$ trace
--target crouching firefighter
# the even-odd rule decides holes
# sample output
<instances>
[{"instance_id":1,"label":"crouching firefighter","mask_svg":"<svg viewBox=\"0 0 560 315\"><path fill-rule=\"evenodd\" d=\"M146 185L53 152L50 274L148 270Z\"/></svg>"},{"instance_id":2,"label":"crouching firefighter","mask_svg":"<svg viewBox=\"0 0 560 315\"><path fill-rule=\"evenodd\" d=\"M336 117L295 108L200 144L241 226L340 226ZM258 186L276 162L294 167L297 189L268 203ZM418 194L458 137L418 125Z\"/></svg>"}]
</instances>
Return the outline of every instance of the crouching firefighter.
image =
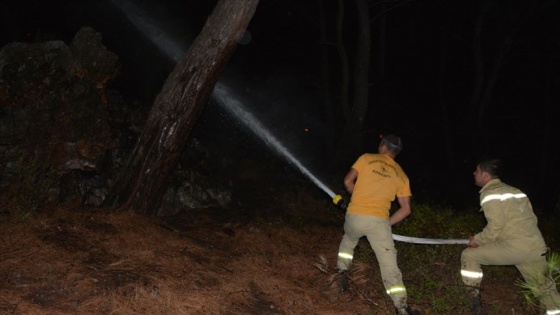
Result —
<instances>
[{"instance_id":1,"label":"crouching firefighter","mask_svg":"<svg viewBox=\"0 0 560 315\"><path fill-rule=\"evenodd\" d=\"M402 280L402 275L397 263L397 254L392 237L391 227L411 214L410 201L411 192L408 177L394 159L402 149L402 143L399 137L392 135L388 135L381 140L378 149L378 154L366 153L358 158L344 179L345 188L352 196L347 208L344 227L344 234L339 247L337 266L341 291L346 291L348 287L348 271L352 262L354 250L360 238L366 236L376 256L379 265L384 286L388 295L392 298L398 314L420 314L407 305L407 292ZM391 202L397 197L400 208L389 217ZM337 204L337 200L332 200Z\"/></svg>"},{"instance_id":2,"label":"crouching firefighter","mask_svg":"<svg viewBox=\"0 0 560 315\"><path fill-rule=\"evenodd\" d=\"M480 204L487 222L486 227L479 233L469 238L468 248L463 251L461 257L461 274L462 280L470 294L472 314L480 314L481 310L480 287L483 276L481 265L515 265L520 272L533 295L545 310L547 315L553 315L560 314L560 299L555 283L550 274L549 266L546 259L547 248L537 224L537 220L528 197L518 189L503 183L500 179L502 164L501 160L494 158L485 158L479 162L474 173L475 185L482 187L480 191Z\"/></svg>"}]
</instances>

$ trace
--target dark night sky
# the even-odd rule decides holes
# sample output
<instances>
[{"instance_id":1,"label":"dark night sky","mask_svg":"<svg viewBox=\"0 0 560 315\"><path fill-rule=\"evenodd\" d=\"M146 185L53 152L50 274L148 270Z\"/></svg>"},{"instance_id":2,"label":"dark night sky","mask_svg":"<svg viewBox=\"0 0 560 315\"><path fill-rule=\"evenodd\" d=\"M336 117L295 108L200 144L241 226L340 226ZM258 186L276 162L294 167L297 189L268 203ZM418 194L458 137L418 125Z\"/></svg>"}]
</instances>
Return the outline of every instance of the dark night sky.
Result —
<instances>
[{"instance_id":1,"label":"dark night sky","mask_svg":"<svg viewBox=\"0 0 560 315\"><path fill-rule=\"evenodd\" d=\"M374 150L378 133L395 132L403 137L405 148L399 160L411 178L413 191L426 191L437 200L440 193L462 195L476 200L477 189L471 182L476 157L485 152L495 152L504 158L509 171L508 182L525 190L536 205L549 208L559 201L560 186L557 181L560 171L555 153L559 128L553 121L559 116L554 111L560 100L560 3L556 1L489 1L482 28L482 51L486 71L490 71L506 35L511 33L505 65L498 78L487 116L487 131L479 136L478 146L473 146L470 139L476 127L464 124L473 87L472 36L478 1L416 0L389 11L386 16L386 75L381 81L376 77L377 69L372 70L372 107L364 133L367 150ZM223 79L272 130L282 135L288 146L297 147L298 155L311 164L321 160L324 153L321 149L308 150L300 149L310 143L320 143L324 130L319 86L321 65L319 55L321 44L318 39L316 1L286 0L262 0L249 27L250 41L239 46ZM5 4L1 14L0 45L15 41L62 39L68 43L81 26L92 26L102 34L107 47L121 56L122 75L114 84L126 97L150 104L173 65L109 0L93 1L64 1L20 0ZM179 44L187 45L198 32L212 8L212 0L185 1L135 1L163 32ZM451 162L459 173L452 176L442 171L443 153L451 141L456 151L457 160ZM352 1L347 1L346 37L349 42L354 38L355 30ZM451 140L442 136L443 103L446 107L452 134ZM378 39L373 39L372 58L377 58ZM304 126L312 126L313 135L300 133ZM327 15L332 19L333 8L327 5Z\"/></svg>"}]
</instances>

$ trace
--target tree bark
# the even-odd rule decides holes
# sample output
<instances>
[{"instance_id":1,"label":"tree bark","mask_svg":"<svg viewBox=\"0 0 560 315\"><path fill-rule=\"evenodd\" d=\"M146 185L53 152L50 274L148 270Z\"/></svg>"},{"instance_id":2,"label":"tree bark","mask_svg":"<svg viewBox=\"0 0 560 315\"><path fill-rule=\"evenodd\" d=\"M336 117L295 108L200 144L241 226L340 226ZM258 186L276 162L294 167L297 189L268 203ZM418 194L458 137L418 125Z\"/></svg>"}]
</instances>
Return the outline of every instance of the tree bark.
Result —
<instances>
[{"instance_id":1,"label":"tree bark","mask_svg":"<svg viewBox=\"0 0 560 315\"><path fill-rule=\"evenodd\" d=\"M327 18L325 13L324 0L317 0L319 28L319 38L321 45L320 53L321 55L321 75L323 97L323 101L325 105L325 118L327 129L327 133L326 138L331 140L327 142L327 153L330 157L334 151L335 144L334 141L336 133L336 128L335 111L331 89L331 74L330 69L331 65L329 54L331 48L328 42Z\"/></svg>"},{"instance_id":2,"label":"tree bark","mask_svg":"<svg viewBox=\"0 0 560 315\"><path fill-rule=\"evenodd\" d=\"M356 52L354 69L354 97L352 109L355 128L356 135L359 135L363 129L365 116L369 106L369 83L370 63L371 41L371 30L369 14L368 0L355 0L358 13L358 25L359 29L356 47ZM355 145L356 152L362 152L362 142L357 142Z\"/></svg>"},{"instance_id":3,"label":"tree bark","mask_svg":"<svg viewBox=\"0 0 560 315\"><path fill-rule=\"evenodd\" d=\"M472 49L473 53L474 73L473 88L469 104L470 113L469 114L469 119L471 126L476 120L476 114L483 90L485 73L484 72L484 62L482 54L482 29L484 17L488 8L488 3L482 3L477 14L474 24L473 33L473 45Z\"/></svg>"},{"instance_id":4,"label":"tree bark","mask_svg":"<svg viewBox=\"0 0 560 315\"><path fill-rule=\"evenodd\" d=\"M441 55L438 73L438 81L437 88L439 102L441 109L441 125L442 133L446 142L445 150L443 150L445 154L446 170L450 172L453 170L453 161L455 161L455 147L452 135L450 117L447 102L445 95L445 83L448 78L446 76L447 69L446 68L448 52L448 45L444 35L443 34L442 45L442 55Z\"/></svg>"},{"instance_id":5,"label":"tree bark","mask_svg":"<svg viewBox=\"0 0 560 315\"><path fill-rule=\"evenodd\" d=\"M105 205L110 206L120 206L124 209L130 209L142 214L156 214L170 177L187 142L194 125L199 117L228 61L232 55L237 45L237 41L242 35L253 16L259 0L246 0L240 1L220 0L197 38L169 76L157 97L138 142L124 171L117 181Z\"/></svg>"},{"instance_id":6,"label":"tree bark","mask_svg":"<svg viewBox=\"0 0 560 315\"><path fill-rule=\"evenodd\" d=\"M356 41L353 82L353 102L350 101L350 96L348 92L350 70L348 64L343 62L348 60L345 54L340 54L342 67L342 74L343 78L342 85L341 102L344 109L344 128L337 147L341 149L336 153L335 163L346 163L362 151L362 144L360 134L363 127L365 115L368 109L369 95L369 58L371 46L368 0L355 0L358 13L358 37ZM340 19L338 27L339 37L338 41L339 51L343 51L342 32L342 24ZM342 17L342 4L340 4L340 12Z\"/></svg>"},{"instance_id":7,"label":"tree bark","mask_svg":"<svg viewBox=\"0 0 560 315\"><path fill-rule=\"evenodd\" d=\"M340 85L341 87L341 93L340 100L342 107L343 111L344 121L349 121L351 114L350 104L349 97L349 82L350 70L347 52L343 41L343 32L344 10L344 0L338 0L338 14L336 23L337 39L336 46L340 61L341 69L340 73L341 81Z\"/></svg>"}]
</instances>

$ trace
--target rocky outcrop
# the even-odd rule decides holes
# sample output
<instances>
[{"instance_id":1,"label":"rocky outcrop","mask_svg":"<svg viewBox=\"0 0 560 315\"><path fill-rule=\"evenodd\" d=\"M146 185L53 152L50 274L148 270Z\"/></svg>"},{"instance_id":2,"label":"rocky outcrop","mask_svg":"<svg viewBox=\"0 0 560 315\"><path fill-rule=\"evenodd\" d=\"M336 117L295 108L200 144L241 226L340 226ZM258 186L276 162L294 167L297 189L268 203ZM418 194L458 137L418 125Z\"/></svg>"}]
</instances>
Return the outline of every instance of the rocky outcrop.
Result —
<instances>
[{"instance_id":1,"label":"rocky outcrop","mask_svg":"<svg viewBox=\"0 0 560 315\"><path fill-rule=\"evenodd\" d=\"M79 200L81 204L98 206L102 203L116 177L134 146L138 135L142 128L146 113L125 103L118 92L107 88L119 73L119 58L102 44L102 35L88 26L80 30L69 45L61 41L7 44L0 51L0 197L8 195L31 208L48 199L55 203ZM200 163L200 156L190 157L187 153L183 163L173 175L165 199L158 214L176 213L186 208L213 206L222 206L228 203L231 197L229 191L202 174L197 168ZM192 142L186 152L201 151L200 144ZM0 199L0 213L3 206Z\"/></svg>"},{"instance_id":2,"label":"rocky outcrop","mask_svg":"<svg viewBox=\"0 0 560 315\"><path fill-rule=\"evenodd\" d=\"M78 32L70 45L60 41L29 43L16 42L4 46L0 52L0 188L6 190L15 175L26 171L26 165L49 165L40 169L49 170L51 176L60 176L73 170L100 171L100 166L110 150L116 147L118 136L112 129L106 89L108 84L116 77L119 68L118 57L104 47L101 41L101 35L94 30L86 27Z\"/></svg>"},{"instance_id":3,"label":"rocky outcrop","mask_svg":"<svg viewBox=\"0 0 560 315\"><path fill-rule=\"evenodd\" d=\"M115 147L109 122L105 89L108 83L115 78L118 70L118 58L101 44L100 35L90 28L84 28L76 36L70 47L60 40L41 43L14 43L6 45L0 52L0 154L3 166L2 188L7 184L16 167L9 163L21 157L38 157L61 171L73 169L95 169L97 162L104 154L106 150Z\"/></svg>"}]
</instances>

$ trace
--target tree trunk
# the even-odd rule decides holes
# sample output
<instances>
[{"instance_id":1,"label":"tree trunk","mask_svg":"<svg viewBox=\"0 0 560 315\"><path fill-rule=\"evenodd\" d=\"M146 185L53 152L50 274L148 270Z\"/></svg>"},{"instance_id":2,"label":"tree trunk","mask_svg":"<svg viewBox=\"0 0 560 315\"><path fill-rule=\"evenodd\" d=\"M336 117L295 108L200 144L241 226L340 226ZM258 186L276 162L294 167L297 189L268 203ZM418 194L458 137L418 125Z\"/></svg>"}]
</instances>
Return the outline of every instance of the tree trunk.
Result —
<instances>
[{"instance_id":1,"label":"tree trunk","mask_svg":"<svg viewBox=\"0 0 560 315\"><path fill-rule=\"evenodd\" d=\"M355 0L358 13L358 37L356 45L356 53L354 67L354 94L352 109L352 119L351 123L353 131L352 137L356 139L362 139L360 135L363 129L364 121L369 105L369 77L371 42L371 31L369 13L368 0ZM358 153L362 151L363 145L363 141L355 141L351 151Z\"/></svg>"},{"instance_id":2,"label":"tree trunk","mask_svg":"<svg viewBox=\"0 0 560 315\"><path fill-rule=\"evenodd\" d=\"M348 122L351 116L351 112L349 98L349 77L350 69L347 55L343 40L343 36L344 6L344 0L339 0L338 3L337 30L337 39L336 46L340 61L341 69L340 75L341 79L341 93L340 100L342 107L343 111L344 121Z\"/></svg>"},{"instance_id":3,"label":"tree trunk","mask_svg":"<svg viewBox=\"0 0 560 315\"><path fill-rule=\"evenodd\" d=\"M124 171L117 181L111 195L107 200L106 205L117 206L145 214L155 214L159 207L169 179L187 142L192 129L209 98L215 85L237 45L237 41L243 33L254 14L258 0L246 0L240 1L220 0L197 38L169 76L157 97L138 142Z\"/></svg>"},{"instance_id":4,"label":"tree trunk","mask_svg":"<svg viewBox=\"0 0 560 315\"><path fill-rule=\"evenodd\" d=\"M480 7L474 23L473 36L473 54L474 72L473 89L470 100L469 107L470 112L469 116L471 126L476 120L476 114L483 90L484 84L484 62L482 54L482 32L483 20L487 10L487 4L483 3Z\"/></svg>"},{"instance_id":5,"label":"tree trunk","mask_svg":"<svg viewBox=\"0 0 560 315\"><path fill-rule=\"evenodd\" d=\"M446 144L444 152L445 154L446 170L450 173L453 169L453 161L455 161L455 147L452 135L450 117L447 102L445 95L445 83L447 79L446 74L446 69L448 50L448 45L444 35L443 34L442 45L442 54L440 60L438 75L438 97L441 108L441 120L442 131Z\"/></svg>"},{"instance_id":6,"label":"tree trunk","mask_svg":"<svg viewBox=\"0 0 560 315\"><path fill-rule=\"evenodd\" d=\"M323 97L323 101L325 105L325 119L327 128L326 137L330 141L327 141L327 153L330 157L334 151L335 145L334 141L336 132L335 108L332 100L331 85L330 61L329 52L331 48L328 42L327 18L325 13L324 0L317 0L318 15L319 23L319 30L321 47L320 51L321 55L321 75Z\"/></svg>"},{"instance_id":7,"label":"tree trunk","mask_svg":"<svg viewBox=\"0 0 560 315\"><path fill-rule=\"evenodd\" d=\"M386 67L386 40L387 30L386 32L387 24L387 16L385 13L387 9L386 3L382 2L378 5L380 5L380 10L379 21L377 24L377 45L375 51L377 54L377 78L376 82L383 81L385 79Z\"/></svg>"},{"instance_id":8,"label":"tree trunk","mask_svg":"<svg viewBox=\"0 0 560 315\"><path fill-rule=\"evenodd\" d=\"M354 85L352 106L350 106L350 97L348 94L348 79L343 80L349 76L350 70L347 64L343 61L347 61L347 57L341 54L342 67L342 77L343 75L341 102L344 109L344 127L341 137L337 146L339 149L336 153L335 163L339 164L347 164L349 160L354 158L362 151L362 138L360 135L364 122L365 115L368 109L369 91L369 57L371 44L370 31L369 10L367 0L356 0L358 15L358 37L356 41L356 51L355 56L353 81ZM341 52L343 46L341 34L342 30L342 24L340 20L338 27L339 36L338 45Z\"/></svg>"}]
</instances>

